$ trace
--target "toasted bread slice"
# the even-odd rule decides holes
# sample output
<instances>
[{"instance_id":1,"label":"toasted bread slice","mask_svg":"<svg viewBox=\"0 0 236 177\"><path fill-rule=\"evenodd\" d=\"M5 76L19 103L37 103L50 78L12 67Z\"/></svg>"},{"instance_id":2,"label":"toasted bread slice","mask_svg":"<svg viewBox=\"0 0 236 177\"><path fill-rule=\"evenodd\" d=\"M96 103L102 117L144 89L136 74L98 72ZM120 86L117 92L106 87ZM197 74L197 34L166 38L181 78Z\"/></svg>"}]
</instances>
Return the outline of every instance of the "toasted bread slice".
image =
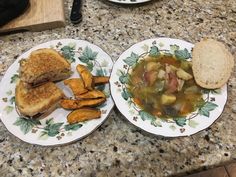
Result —
<instances>
[{"instance_id":1,"label":"toasted bread slice","mask_svg":"<svg viewBox=\"0 0 236 177\"><path fill-rule=\"evenodd\" d=\"M56 81L65 79L69 77L71 73L71 67L69 62L64 58L55 50L51 49L45 49L39 49L31 53L28 59L24 60L21 60L20 65L20 77L22 81L27 83L33 86L49 81Z\"/></svg>"},{"instance_id":2,"label":"toasted bread slice","mask_svg":"<svg viewBox=\"0 0 236 177\"><path fill-rule=\"evenodd\" d=\"M20 113L23 115L32 117L33 116L40 113L44 113L48 111L49 110L53 111L52 110L51 108L55 108L55 106L64 96L63 92L52 82L48 82L37 87L32 88L28 88L27 83L25 83L21 81L17 83L15 94L16 101L16 105Z\"/></svg>"},{"instance_id":3,"label":"toasted bread slice","mask_svg":"<svg viewBox=\"0 0 236 177\"><path fill-rule=\"evenodd\" d=\"M234 59L232 55L226 48L223 44L219 42L212 39L205 39L200 42L196 44L195 45L193 49L192 56L192 67L195 80L198 85L204 88L210 89L214 89L219 88L226 84L229 78L234 67Z\"/></svg>"}]
</instances>

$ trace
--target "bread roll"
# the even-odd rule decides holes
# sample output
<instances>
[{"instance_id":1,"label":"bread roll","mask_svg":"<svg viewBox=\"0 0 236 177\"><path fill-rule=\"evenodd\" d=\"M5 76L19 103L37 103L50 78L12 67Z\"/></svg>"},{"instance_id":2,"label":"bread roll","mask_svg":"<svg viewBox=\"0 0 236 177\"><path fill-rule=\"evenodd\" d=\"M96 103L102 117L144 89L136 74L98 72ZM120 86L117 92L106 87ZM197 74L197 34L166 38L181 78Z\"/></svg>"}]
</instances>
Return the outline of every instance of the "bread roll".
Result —
<instances>
[{"instance_id":1,"label":"bread roll","mask_svg":"<svg viewBox=\"0 0 236 177\"><path fill-rule=\"evenodd\" d=\"M205 39L195 44L192 54L192 62L193 66L192 67L195 80L198 85L204 88L210 89L214 89L222 87L223 85L227 83L228 79L229 79L234 67L234 59L232 55L226 48L223 44L215 40L211 39Z\"/></svg>"}]
</instances>

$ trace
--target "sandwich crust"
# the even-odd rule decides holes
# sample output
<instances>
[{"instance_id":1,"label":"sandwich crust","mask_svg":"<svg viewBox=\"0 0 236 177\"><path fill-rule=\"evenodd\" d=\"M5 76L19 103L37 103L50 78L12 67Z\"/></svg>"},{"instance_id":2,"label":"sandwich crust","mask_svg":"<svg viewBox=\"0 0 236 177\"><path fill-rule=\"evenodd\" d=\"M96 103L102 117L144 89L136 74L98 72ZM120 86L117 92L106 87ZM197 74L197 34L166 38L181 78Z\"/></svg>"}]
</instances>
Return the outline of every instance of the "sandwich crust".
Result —
<instances>
[{"instance_id":1,"label":"sandwich crust","mask_svg":"<svg viewBox=\"0 0 236 177\"><path fill-rule=\"evenodd\" d=\"M39 113L43 113L45 112L56 105L64 96L63 92L52 82L48 82L37 87L32 88L28 88L27 83L20 81L17 84L15 94L16 101L16 105L19 111L22 115L29 116L31 117Z\"/></svg>"},{"instance_id":2,"label":"sandwich crust","mask_svg":"<svg viewBox=\"0 0 236 177\"><path fill-rule=\"evenodd\" d=\"M234 67L234 59L232 55L226 48L223 44L215 40L211 39L205 39L195 44L192 54L192 67L195 80L198 85L204 88L210 89L214 89L222 87L223 85L227 83L228 79L229 79Z\"/></svg>"},{"instance_id":3,"label":"sandwich crust","mask_svg":"<svg viewBox=\"0 0 236 177\"><path fill-rule=\"evenodd\" d=\"M44 82L51 81L56 81L65 79L69 77L71 73L71 67L68 61L59 54L56 50L52 49L48 49L44 48L46 49L39 49L31 53L28 59L25 59L20 62L20 74L21 80L33 86Z\"/></svg>"}]
</instances>

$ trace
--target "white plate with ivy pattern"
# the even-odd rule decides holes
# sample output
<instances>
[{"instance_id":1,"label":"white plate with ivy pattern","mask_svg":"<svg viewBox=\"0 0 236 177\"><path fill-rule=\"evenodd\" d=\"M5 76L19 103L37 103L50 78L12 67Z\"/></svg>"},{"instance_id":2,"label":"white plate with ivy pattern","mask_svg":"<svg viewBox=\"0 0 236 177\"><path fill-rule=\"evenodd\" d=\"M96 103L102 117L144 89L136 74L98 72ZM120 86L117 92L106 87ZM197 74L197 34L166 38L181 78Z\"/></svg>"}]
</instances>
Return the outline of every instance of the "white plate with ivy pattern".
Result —
<instances>
[{"instance_id":1,"label":"white plate with ivy pattern","mask_svg":"<svg viewBox=\"0 0 236 177\"><path fill-rule=\"evenodd\" d=\"M185 117L162 119L142 110L134 101L131 94L127 88L131 71L143 56L150 55L157 56L161 54L165 54L174 56L179 59L186 60L191 60L191 51L194 45L188 42L182 40L166 38L157 38L155 39L149 39L136 44L132 46L121 55L114 65L111 75L110 84L113 100L120 111L132 124L150 133L161 136L170 137L189 136L209 127L221 114L223 112L224 106L227 100L227 85L226 85L219 89L215 90L202 90L204 102L196 111L189 114Z\"/></svg>"},{"instance_id":2,"label":"white plate with ivy pattern","mask_svg":"<svg viewBox=\"0 0 236 177\"><path fill-rule=\"evenodd\" d=\"M147 2L151 0L109 0L109 1L122 4L137 4Z\"/></svg>"},{"instance_id":3,"label":"white plate with ivy pattern","mask_svg":"<svg viewBox=\"0 0 236 177\"><path fill-rule=\"evenodd\" d=\"M40 120L33 120L22 117L18 114L15 108L15 88L17 79L19 79L18 73L19 65L19 61L23 58L27 58L32 51L42 48L53 48L59 52L71 63L73 74L71 77L80 77L76 70L76 65L80 63L87 65L94 75L109 76L113 65L112 60L109 55L97 46L86 41L70 39L63 39L61 40L56 40L47 42L34 47L20 56L9 68L1 81L0 94L0 116L3 123L8 130L14 135L20 139L28 143L46 146L66 144L80 139L89 134L103 123L112 109L114 104L110 94L109 84L107 84L97 89L103 90L107 97L107 101L99 107L102 112L101 118L80 123L69 125L66 118L69 112L61 108L57 109L45 118ZM68 87L64 86L63 82L56 83L67 96L71 97L72 94Z\"/></svg>"}]
</instances>

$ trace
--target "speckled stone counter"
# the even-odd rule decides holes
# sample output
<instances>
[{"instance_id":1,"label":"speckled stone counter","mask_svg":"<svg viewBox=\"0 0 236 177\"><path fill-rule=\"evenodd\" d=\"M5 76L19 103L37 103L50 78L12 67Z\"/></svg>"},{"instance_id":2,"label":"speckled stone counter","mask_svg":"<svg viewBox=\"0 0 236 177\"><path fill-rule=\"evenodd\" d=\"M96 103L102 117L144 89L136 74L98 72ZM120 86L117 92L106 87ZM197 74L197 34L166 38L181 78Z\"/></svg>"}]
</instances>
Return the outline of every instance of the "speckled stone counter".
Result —
<instances>
[{"instance_id":1,"label":"speckled stone counter","mask_svg":"<svg viewBox=\"0 0 236 177\"><path fill-rule=\"evenodd\" d=\"M236 159L236 69L229 82L228 93L228 100L222 115L211 127L190 137L168 139L151 135L146 133L130 124L115 108L105 123L98 129L86 138L69 145L58 147L42 147L25 143L10 134L0 121L0 176L99 176L103 177L108 176L179 176L214 167ZM148 38L159 37L167 37L183 39L195 43L203 37L211 37L226 43L236 59L236 0L219 0L215 1L207 0L154 0L150 3L138 6L121 6L98 0L85 0L83 7L84 20L81 24L74 26L67 20L67 27L39 32L29 32L0 36L0 72L1 78L7 69L21 53L29 49L33 46L53 39L68 38L84 39L96 44L108 52L115 62L121 53L134 43ZM64 3L67 17L71 6L71 0Z\"/></svg>"}]
</instances>

